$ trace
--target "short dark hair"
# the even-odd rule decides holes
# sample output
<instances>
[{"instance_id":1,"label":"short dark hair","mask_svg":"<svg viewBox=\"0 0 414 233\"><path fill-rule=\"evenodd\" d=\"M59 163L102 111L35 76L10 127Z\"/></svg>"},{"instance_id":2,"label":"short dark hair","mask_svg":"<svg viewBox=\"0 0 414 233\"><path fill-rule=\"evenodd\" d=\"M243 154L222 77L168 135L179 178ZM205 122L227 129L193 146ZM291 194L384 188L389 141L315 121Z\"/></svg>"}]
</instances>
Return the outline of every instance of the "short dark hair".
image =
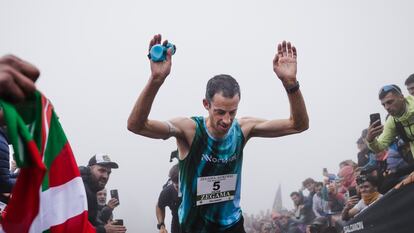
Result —
<instances>
[{"instance_id":1,"label":"short dark hair","mask_svg":"<svg viewBox=\"0 0 414 233\"><path fill-rule=\"evenodd\" d=\"M414 83L414 74L412 74L406 79L405 84L406 86L412 83Z\"/></svg>"},{"instance_id":2,"label":"short dark hair","mask_svg":"<svg viewBox=\"0 0 414 233\"><path fill-rule=\"evenodd\" d=\"M372 175L359 175L356 179L357 184L359 185L365 182L369 182L372 186L377 187L378 187L379 184L378 179L378 178Z\"/></svg>"},{"instance_id":3,"label":"short dark hair","mask_svg":"<svg viewBox=\"0 0 414 233\"><path fill-rule=\"evenodd\" d=\"M206 88L206 93L205 97L209 103L211 101L213 97L216 93L221 93L224 97L228 98L232 98L236 95L238 95L240 99L241 98L240 89L238 82L231 76L226 74L221 74L215 76L208 81Z\"/></svg>"},{"instance_id":4,"label":"short dark hair","mask_svg":"<svg viewBox=\"0 0 414 233\"><path fill-rule=\"evenodd\" d=\"M312 178L308 178L306 179L302 182L303 187L304 186L305 186L309 184L315 183L315 182Z\"/></svg>"},{"instance_id":5,"label":"short dark hair","mask_svg":"<svg viewBox=\"0 0 414 233\"><path fill-rule=\"evenodd\" d=\"M291 197L295 195L301 197L303 196L299 193L300 192L295 191L291 193L290 196Z\"/></svg>"},{"instance_id":6,"label":"short dark hair","mask_svg":"<svg viewBox=\"0 0 414 233\"><path fill-rule=\"evenodd\" d=\"M401 89L397 85L393 84L389 85L387 85L382 87L380 90L378 95L380 100L384 98L388 93L392 93L401 96L403 96Z\"/></svg>"}]
</instances>

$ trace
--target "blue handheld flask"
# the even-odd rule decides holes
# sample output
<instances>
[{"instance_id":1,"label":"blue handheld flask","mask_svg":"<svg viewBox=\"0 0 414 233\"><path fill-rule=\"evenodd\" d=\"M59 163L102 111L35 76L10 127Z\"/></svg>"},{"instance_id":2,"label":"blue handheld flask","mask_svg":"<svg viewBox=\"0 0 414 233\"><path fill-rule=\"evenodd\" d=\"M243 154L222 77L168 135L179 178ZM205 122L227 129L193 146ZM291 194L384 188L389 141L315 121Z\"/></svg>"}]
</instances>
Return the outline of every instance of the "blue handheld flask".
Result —
<instances>
[{"instance_id":1,"label":"blue handheld flask","mask_svg":"<svg viewBox=\"0 0 414 233\"><path fill-rule=\"evenodd\" d=\"M149 55L149 57L152 61L157 62L161 62L166 60L167 51L170 47L172 51L172 55L175 54L176 48L176 46L170 43L167 43L165 46L160 44L157 44L151 47Z\"/></svg>"}]
</instances>

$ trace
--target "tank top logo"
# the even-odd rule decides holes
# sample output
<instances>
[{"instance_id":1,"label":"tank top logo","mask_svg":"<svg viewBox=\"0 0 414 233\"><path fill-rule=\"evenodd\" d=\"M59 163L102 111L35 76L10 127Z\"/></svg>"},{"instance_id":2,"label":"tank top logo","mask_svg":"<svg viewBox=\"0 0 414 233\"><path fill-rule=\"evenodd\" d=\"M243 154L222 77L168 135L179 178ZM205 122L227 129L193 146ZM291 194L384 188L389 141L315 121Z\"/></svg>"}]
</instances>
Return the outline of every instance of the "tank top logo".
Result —
<instances>
[{"instance_id":1,"label":"tank top logo","mask_svg":"<svg viewBox=\"0 0 414 233\"><path fill-rule=\"evenodd\" d=\"M238 156L239 155L235 154L228 158L218 158L211 156L213 155L202 154L202 161L204 161L214 163L227 163L232 162L236 160L237 160Z\"/></svg>"}]
</instances>

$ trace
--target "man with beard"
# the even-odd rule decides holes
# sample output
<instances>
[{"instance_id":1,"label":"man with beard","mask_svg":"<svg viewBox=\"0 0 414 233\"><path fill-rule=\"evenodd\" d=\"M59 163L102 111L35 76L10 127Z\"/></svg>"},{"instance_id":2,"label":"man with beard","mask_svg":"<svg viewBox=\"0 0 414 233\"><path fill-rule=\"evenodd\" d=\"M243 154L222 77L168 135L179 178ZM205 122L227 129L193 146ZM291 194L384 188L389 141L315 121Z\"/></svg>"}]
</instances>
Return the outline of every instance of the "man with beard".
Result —
<instances>
[{"instance_id":1,"label":"man with beard","mask_svg":"<svg viewBox=\"0 0 414 233\"><path fill-rule=\"evenodd\" d=\"M306 225L310 224L315 217L315 215L313 211L311 206L305 204L304 198L302 194L298 192L292 192L290 195L295 207L294 212L294 217L291 219L296 223L298 223L300 228L303 230L305 229Z\"/></svg>"},{"instance_id":2,"label":"man with beard","mask_svg":"<svg viewBox=\"0 0 414 233\"><path fill-rule=\"evenodd\" d=\"M239 84L232 76L224 74L216 75L208 81L203 105L209 116L179 117L164 121L148 119L153 102L159 90L169 74L172 66L172 50L168 49L165 61L157 62L150 60L151 74L147 84L139 96L128 119L128 129L136 134L157 139L167 139L175 136L179 154L179 182L182 201L178 211L180 224L184 232L199 233L211 232L218 233L244 232L242 212L240 207L243 149L248 140L254 137L264 137L273 138L301 132L309 128L309 121L304 101L296 78L297 68L297 52L295 47L289 42L284 41L278 45L273 62L273 70L283 85L288 96L290 107L290 115L285 119L279 119L267 120L254 117L236 118L237 111L241 96ZM149 48L161 44L161 35L155 35L150 43ZM168 41L162 42L166 46Z\"/></svg>"},{"instance_id":3,"label":"man with beard","mask_svg":"<svg viewBox=\"0 0 414 233\"><path fill-rule=\"evenodd\" d=\"M98 211L98 207L97 192L104 189L108 181L109 177L111 173L111 169L118 169L118 164L111 161L108 155L104 154L96 154L90 159L87 167L80 167L81 174L85 188L87 196L88 204L88 218L90 223L95 226L97 233L122 233L126 232L125 226L115 225L111 222L104 225L98 223L97 219Z\"/></svg>"},{"instance_id":4,"label":"man with beard","mask_svg":"<svg viewBox=\"0 0 414 233\"><path fill-rule=\"evenodd\" d=\"M397 85L386 85L380 89L379 96L381 103L390 116L386 119L384 126L378 121L374 122L369 126L366 139L368 143L369 148L376 153L388 148L395 140L396 136L401 137L405 142L410 144L411 151L414 151L414 97L410 95L405 98L400 89ZM407 184L414 181L414 173L411 173L401 184Z\"/></svg>"}]
</instances>

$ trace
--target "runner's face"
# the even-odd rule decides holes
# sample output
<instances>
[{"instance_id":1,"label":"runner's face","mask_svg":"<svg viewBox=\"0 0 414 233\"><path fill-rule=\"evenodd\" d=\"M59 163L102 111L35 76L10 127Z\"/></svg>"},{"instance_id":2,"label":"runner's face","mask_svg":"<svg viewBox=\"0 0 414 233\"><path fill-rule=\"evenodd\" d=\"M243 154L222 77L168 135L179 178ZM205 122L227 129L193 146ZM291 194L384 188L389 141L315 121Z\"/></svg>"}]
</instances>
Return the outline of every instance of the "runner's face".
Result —
<instances>
[{"instance_id":1,"label":"runner's face","mask_svg":"<svg viewBox=\"0 0 414 233\"><path fill-rule=\"evenodd\" d=\"M225 136L228 131L229 130L236 115L238 106L240 100L239 95L235 95L235 96L231 98L227 98L219 94L215 94L212 99L210 103L205 99L203 100L203 104L206 109L209 113L208 121L208 127L212 134L216 137L221 137Z\"/></svg>"}]
</instances>

